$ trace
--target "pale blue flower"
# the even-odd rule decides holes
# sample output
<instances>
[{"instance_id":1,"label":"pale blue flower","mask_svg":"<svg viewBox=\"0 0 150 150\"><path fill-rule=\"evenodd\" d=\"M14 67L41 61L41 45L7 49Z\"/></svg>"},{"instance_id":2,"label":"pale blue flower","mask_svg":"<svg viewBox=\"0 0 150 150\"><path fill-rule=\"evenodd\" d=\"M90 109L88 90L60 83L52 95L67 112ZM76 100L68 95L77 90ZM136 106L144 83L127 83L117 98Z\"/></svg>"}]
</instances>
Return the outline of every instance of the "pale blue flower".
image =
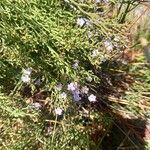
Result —
<instances>
[{"instance_id":1,"label":"pale blue flower","mask_svg":"<svg viewBox=\"0 0 150 150\"><path fill-rule=\"evenodd\" d=\"M25 83L29 83L31 79L30 77L31 73L32 70L29 68L27 69L23 69L22 72L21 80Z\"/></svg>"},{"instance_id":2,"label":"pale blue flower","mask_svg":"<svg viewBox=\"0 0 150 150\"><path fill-rule=\"evenodd\" d=\"M102 0L106 3L110 2L110 0Z\"/></svg>"},{"instance_id":3,"label":"pale blue flower","mask_svg":"<svg viewBox=\"0 0 150 150\"><path fill-rule=\"evenodd\" d=\"M36 102L34 103L32 103L31 107L36 109L40 109L42 107L40 103Z\"/></svg>"},{"instance_id":4,"label":"pale blue flower","mask_svg":"<svg viewBox=\"0 0 150 150\"><path fill-rule=\"evenodd\" d=\"M30 76L26 75L22 75L21 80L25 83L29 83L31 79Z\"/></svg>"},{"instance_id":5,"label":"pale blue flower","mask_svg":"<svg viewBox=\"0 0 150 150\"><path fill-rule=\"evenodd\" d=\"M59 96L59 98L64 99L66 99L67 95L65 92L62 92Z\"/></svg>"},{"instance_id":6,"label":"pale blue flower","mask_svg":"<svg viewBox=\"0 0 150 150\"><path fill-rule=\"evenodd\" d=\"M102 1L100 0L95 0L95 3L100 3Z\"/></svg>"},{"instance_id":7,"label":"pale blue flower","mask_svg":"<svg viewBox=\"0 0 150 150\"><path fill-rule=\"evenodd\" d=\"M85 86L81 88L81 93L86 94L88 94L89 90L90 89L86 86Z\"/></svg>"},{"instance_id":8,"label":"pale blue flower","mask_svg":"<svg viewBox=\"0 0 150 150\"><path fill-rule=\"evenodd\" d=\"M26 68L28 69L23 69L22 71L24 76L25 75L29 75L27 76L31 75L32 70L30 69L32 68Z\"/></svg>"},{"instance_id":9,"label":"pale blue flower","mask_svg":"<svg viewBox=\"0 0 150 150\"><path fill-rule=\"evenodd\" d=\"M74 69L77 69L79 65L79 60L75 60L73 66Z\"/></svg>"},{"instance_id":10,"label":"pale blue flower","mask_svg":"<svg viewBox=\"0 0 150 150\"><path fill-rule=\"evenodd\" d=\"M55 114L60 116L61 114L62 116L63 111L64 110L60 108L56 108L55 110Z\"/></svg>"},{"instance_id":11,"label":"pale blue flower","mask_svg":"<svg viewBox=\"0 0 150 150\"><path fill-rule=\"evenodd\" d=\"M88 100L91 102L95 102L96 100L96 96L92 94L88 97Z\"/></svg>"},{"instance_id":12,"label":"pale blue flower","mask_svg":"<svg viewBox=\"0 0 150 150\"><path fill-rule=\"evenodd\" d=\"M69 0L64 0L64 2L69 3Z\"/></svg>"},{"instance_id":13,"label":"pale blue flower","mask_svg":"<svg viewBox=\"0 0 150 150\"><path fill-rule=\"evenodd\" d=\"M85 18L78 18L77 21L77 25L81 27L86 23Z\"/></svg>"},{"instance_id":14,"label":"pale blue flower","mask_svg":"<svg viewBox=\"0 0 150 150\"><path fill-rule=\"evenodd\" d=\"M81 18L83 17L77 19L77 25L81 27L84 27L82 26L86 25L86 27L92 27L92 25L90 21L91 20L89 20L85 18Z\"/></svg>"},{"instance_id":15,"label":"pale blue flower","mask_svg":"<svg viewBox=\"0 0 150 150\"><path fill-rule=\"evenodd\" d=\"M35 85L40 86L42 84L42 80L40 79L39 79L35 81Z\"/></svg>"},{"instance_id":16,"label":"pale blue flower","mask_svg":"<svg viewBox=\"0 0 150 150\"><path fill-rule=\"evenodd\" d=\"M70 91L75 91L78 87L78 86L77 82L70 82L72 83L68 84L67 90Z\"/></svg>"},{"instance_id":17,"label":"pale blue flower","mask_svg":"<svg viewBox=\"0 0 150 150\"><path fill-rule=\"evenodd\" d=\"M113 49L113 45L111 41L110 40L106 40L104 43L105 47L107 51L112 51Z\"/></svg>"}]
</instances>

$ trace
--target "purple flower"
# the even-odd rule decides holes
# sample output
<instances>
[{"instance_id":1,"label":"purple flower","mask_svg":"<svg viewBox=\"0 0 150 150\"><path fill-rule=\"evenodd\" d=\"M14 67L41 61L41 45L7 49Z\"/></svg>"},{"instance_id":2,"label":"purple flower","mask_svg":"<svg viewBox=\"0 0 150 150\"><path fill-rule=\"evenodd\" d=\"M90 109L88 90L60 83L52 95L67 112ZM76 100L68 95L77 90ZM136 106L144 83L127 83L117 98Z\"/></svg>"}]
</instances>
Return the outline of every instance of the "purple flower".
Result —
<instances>
[{"instance_id":1,"label":"purple flower","mask_svg":"<svg viewBox=\"0 0 150 150\"><path fill-rule=\"evenodd\" d=\"M38 87L39 86L42 84L42 80L40 79L39 79L35 81L35 83Z\"/></svg>"},{"instance_id":2,"label":"purple flower","mask_svg":"<svg viewBox=\"0 0 150 150\"><path fill-rule=\"evenodd\" d=\"M72 83L68 84L67 90L70 91L75 91L78 87L77 82L70 82Z\"/></svg>"},{"instance_id":3,"label":"purple flower","mask_svg":"<svg viewBox=\"0 0 150 150\"><path fill-rule=\"evenodd\" d=\"M75 101L80 101L81 100L80 93L80 92L81 91L77 90L73 92L73 97Z\"/></svg>"}]
</instances>

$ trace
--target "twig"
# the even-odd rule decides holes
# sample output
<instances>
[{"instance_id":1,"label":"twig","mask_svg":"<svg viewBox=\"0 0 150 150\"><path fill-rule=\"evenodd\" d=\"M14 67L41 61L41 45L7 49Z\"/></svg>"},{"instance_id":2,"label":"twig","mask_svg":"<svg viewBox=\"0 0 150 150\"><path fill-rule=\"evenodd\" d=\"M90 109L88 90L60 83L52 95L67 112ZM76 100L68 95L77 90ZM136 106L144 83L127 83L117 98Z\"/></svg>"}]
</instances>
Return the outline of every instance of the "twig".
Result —
<instances>
[{"instance_id":1,"label":"twig","mask_svg":"<svg viewBox=\"0 0 150 150\"><path fill-rule=\"evenodd\" d=\"M113 121L113 122L124 135L129 139L137 150L140 150L138 147L130 138L118 125Z\"/></svg>"},{"instance_id":2,"label":"twig","mask_svg":"<svg viewBox=\"0 0 150 150\"><path fill-rule=\"evenodd\" d=\"M120 144L118 148L116 149L119 150L120 149L127 138L127 135ZM130 129L127 134L128 136L130 133Z\"/></svg>"},{"instance_id":3,"label":"twig","mask_svg":"<svg viewBox=\"0 0 150 150\"><path fill-rule=\"evenodd\" d=\"M132 24L129 28L129 32L130 31L132 27L136 24L141 17L145 14L148 9L150 9L150 8L147 7L141 14Z\"/></svg>"}]
</instances>

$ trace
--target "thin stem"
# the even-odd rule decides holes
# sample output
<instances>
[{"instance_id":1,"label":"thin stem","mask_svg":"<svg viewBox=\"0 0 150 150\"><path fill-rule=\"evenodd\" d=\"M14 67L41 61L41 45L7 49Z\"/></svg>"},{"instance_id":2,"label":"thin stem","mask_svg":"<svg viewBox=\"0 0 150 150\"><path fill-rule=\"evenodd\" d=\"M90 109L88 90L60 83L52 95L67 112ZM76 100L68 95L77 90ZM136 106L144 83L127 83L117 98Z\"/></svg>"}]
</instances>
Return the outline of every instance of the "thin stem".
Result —
<instances>
[{"instance_id":1,"label":"thin stem","mask_svg":"<svg viewBox=\"0 0 150 150\"><path fill-rule=\"evenodd\" d=\"M54 125L54 129L52 139L52 143L53 145L54 138L56 131L57 119L58 117L57 114L55 120Z\"/></svg>"},{"instance_id":2,"label":"thin stem","mask_svg":"<svg viewBox=\"0 0 150 150\"><path fill-rule=\"evenodd\" d=\"M20 91L20 89L22 86L22 81L20 80L14 88L13 91L8 95L11 96L15 95L15 94L19 89Z\"/></svg>"},{"instance_id":3,"label":"thin stem","mask_svg":"<svg viewBox=\"0 0 150 150\"><path fill-rule=\"evenodd\" d=\"M124 23L125 21L125 19L129 10L131 3L132 2L128 2L127 6L124 12L120 21L120 23Z\"/></svg>"},{"instance_id":4,"label":"thin stem","mask_svg":"<svg viewBox=\"0 0 150 150\"><path fill-rule=\"evenodd\" d=\"M124 0L123 0L120 5L117 13L117 15L118 17L120 13L123 6Z\"/></svg>"}]
</instances>

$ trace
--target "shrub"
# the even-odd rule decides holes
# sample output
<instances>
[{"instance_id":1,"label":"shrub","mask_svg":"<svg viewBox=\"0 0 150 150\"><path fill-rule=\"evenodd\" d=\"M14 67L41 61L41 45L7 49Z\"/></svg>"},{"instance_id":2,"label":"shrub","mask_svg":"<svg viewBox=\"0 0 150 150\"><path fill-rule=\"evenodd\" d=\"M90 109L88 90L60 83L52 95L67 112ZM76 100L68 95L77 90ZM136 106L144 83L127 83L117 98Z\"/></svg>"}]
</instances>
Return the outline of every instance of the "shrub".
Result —
<instances>
[{"instance_id":1,"label":"shrub","mask_svg":"<svg viewBox=\"0 0 150 150\"><path fill-rule=\"evenodd\" d=\"M98 99L95 86L101 82L100 73L103 62L112 61L117 60L124 49L128 47L129 43L127 36L127 27L125 23L126 14L136 3L136 1L119 2L114 0L110 1L97 1L51 0L31 0L1 0L0 3L1 10L0 15L0 31L1 35L0 64L0 89L1 93L0 98L1 124L2 134L1 139L2 143L1 147L8 149L74 149L92 149L92 146L96 146L91 140L89 135L94 135L93 131L100 131L103 135L103 130L111 126L111 118L93 110L89 110L95 103ZM87 127L92 124L92 129Z\"/></svg>"}]
</instances>

